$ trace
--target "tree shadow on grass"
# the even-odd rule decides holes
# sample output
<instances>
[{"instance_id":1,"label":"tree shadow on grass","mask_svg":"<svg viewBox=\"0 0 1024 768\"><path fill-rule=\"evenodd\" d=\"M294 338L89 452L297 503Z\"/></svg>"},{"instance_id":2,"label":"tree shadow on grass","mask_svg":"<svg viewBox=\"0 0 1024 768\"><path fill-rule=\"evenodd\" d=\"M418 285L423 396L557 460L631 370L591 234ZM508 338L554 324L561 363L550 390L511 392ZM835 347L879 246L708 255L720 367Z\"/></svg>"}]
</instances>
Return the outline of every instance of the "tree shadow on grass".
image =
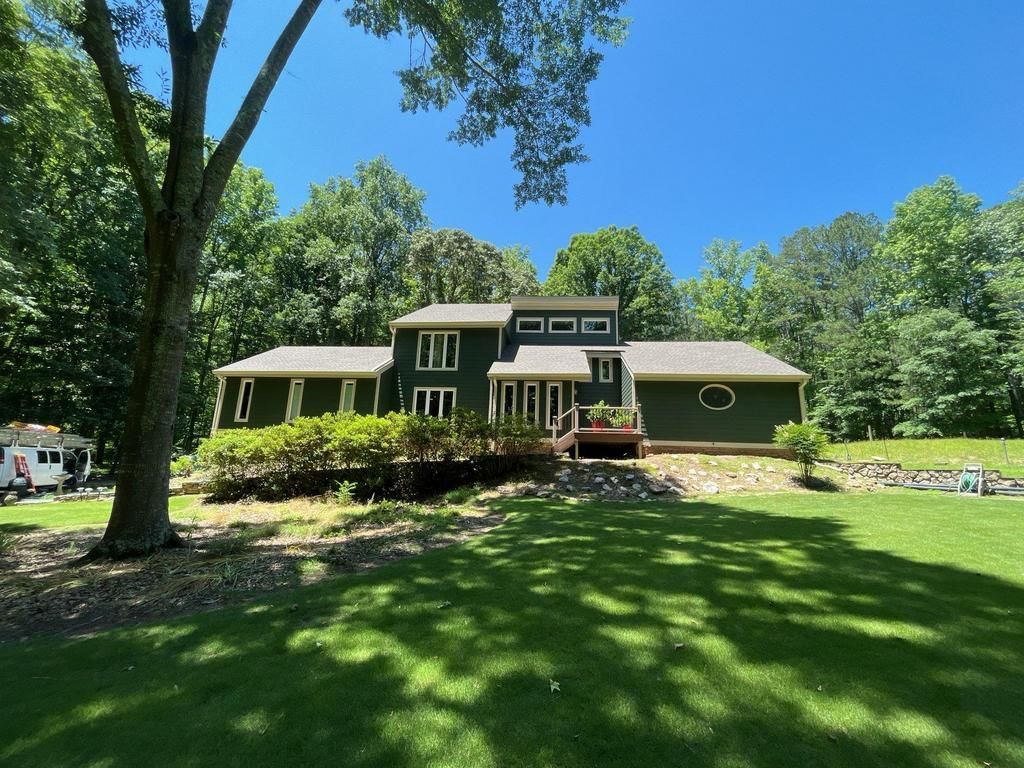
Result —
<instances>
[{"instance_id":1,"label":"tree shadow on grass","mask_svg":"<svg viewBox=\"0 0 1024 768\"><path fill-rule=\"evenodd\" d=\"M0 650L5 692L0 703L0 761L6 765L280 765L285 764L370 766L481 765L934 766L1024 763L1024 589L1007 581L945 565L919 562L855 544L841 520L777 515L710 503L597 505L520 499L496 505L511 517L503 527L466 544L248 606L69 643L46 642Z\"/></svg>"}]
</instances>

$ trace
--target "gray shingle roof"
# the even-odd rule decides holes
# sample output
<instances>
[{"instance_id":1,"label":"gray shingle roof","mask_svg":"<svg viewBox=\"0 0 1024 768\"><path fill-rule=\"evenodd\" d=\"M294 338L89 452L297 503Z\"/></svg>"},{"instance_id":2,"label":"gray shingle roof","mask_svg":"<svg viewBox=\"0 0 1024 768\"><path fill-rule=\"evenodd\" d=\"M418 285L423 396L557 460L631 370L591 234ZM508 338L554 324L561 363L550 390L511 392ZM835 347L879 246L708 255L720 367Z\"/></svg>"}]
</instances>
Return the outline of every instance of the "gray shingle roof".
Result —
<instances>
[{"instance_id":1,"label":"gray shingle roof","mask_svg":"<svg viewBox=\"0 0 1024 768\"><path fill-rule=\"evenodd\" d=\"M415 325L430 325L447 324L453 326L465 324L503 324L511 318L512 311L510 303L482 304L438 304L434 303L391 321L392 326Z\"/></svg>"},{"instance_id":2,"label":"gray shingle roof","mask_svg":"<svg viewBox=\"0 0 1024 768\"><path fill-rule=\"evenodd\" d=\"M577 346L531 345L509 345L504 351L500 359L492 364L488 372L488 376L512 376L516 377L529 376L563 376L569 378L591 376L591 370L583 347Z\"/></svg>"},{"instance_id":3,"label":"gray shingle roof","mask_svg":"<svg viewBox=\"0 0 1024 768\"><path fill-rule=\"evenodd\" d=\"M693 375L754 377L758 376L809 377L806 373L768 354L741 342L627 342L622 356L633 373L638 376L651 375Z\"/></svg>"},{"instance_id":4,"label":"gray shingle roof","mask_svg":"<svg viewBox=\"0 0 1024 768\"><path fill-rule=\"evenodd\" d=\"M375 373L392 362L391 347L290 346L281 346L263 353L247 358L217 369L214 373L238 375L252 373Z\"/></svg>"}]
</instances>

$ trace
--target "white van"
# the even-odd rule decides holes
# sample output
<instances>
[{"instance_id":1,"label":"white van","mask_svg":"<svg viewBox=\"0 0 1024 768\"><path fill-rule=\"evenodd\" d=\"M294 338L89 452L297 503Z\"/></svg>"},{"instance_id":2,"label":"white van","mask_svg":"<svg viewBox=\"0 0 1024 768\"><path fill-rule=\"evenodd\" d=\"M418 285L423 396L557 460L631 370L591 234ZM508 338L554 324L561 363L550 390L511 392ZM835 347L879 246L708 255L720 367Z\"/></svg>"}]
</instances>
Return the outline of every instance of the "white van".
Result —
<instances>
[{"instance_id":1,"label":"white van","mask_svg":"<svg viewBox=\"0 0 1024 768\"><path fill-rule=\"evenodd\" d=\"M64 489L70 489L87 480L91 471L91 441L79 436L0 428L0 493L8 491L24 493L32 489L41 490L54 489L62 475L71 475L64 482Z\"/></svg>"}]
</instances>

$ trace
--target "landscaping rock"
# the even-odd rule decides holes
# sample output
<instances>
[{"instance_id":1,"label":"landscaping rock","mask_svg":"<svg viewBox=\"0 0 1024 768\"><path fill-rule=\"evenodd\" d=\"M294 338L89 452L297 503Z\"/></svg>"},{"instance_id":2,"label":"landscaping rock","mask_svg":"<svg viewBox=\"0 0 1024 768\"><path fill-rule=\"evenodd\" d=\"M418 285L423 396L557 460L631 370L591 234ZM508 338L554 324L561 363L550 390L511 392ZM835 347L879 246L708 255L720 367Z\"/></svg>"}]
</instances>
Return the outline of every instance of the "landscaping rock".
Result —
<instances>
[{"instance_id":1,"label":"landscaping rock","mask_svg":"<svg viewBox=\"0 0 1024 768\"><path fill-rule=\"evenodd\" d=\"M706 482L702 487L703 492L709 494L717 494L720 492L720 488L716 484L711 482Z\"/></svg>"},{"instance_id":2,"label":"landscaping rock","mask_svg":"<svg viewBox=\"0 0 1024 768\"><path fill-rule=\"evenodd\" d=\"M648 487L649 492L655 494L660 494L664 493L668 490L668 486L658 483L651 483Z\"/></svg>"},{"instance_id":3,"label":"landscaping rock","mask_svg":"<svg viewBox=\"0 0 1024 768\"><path fill-rule=\"evenodd\" d=\"M17 496L14 494L9 494L5 493L0 500L0 505L5 506L12 506L17 503Z\"/></svg>"}]
</instances>

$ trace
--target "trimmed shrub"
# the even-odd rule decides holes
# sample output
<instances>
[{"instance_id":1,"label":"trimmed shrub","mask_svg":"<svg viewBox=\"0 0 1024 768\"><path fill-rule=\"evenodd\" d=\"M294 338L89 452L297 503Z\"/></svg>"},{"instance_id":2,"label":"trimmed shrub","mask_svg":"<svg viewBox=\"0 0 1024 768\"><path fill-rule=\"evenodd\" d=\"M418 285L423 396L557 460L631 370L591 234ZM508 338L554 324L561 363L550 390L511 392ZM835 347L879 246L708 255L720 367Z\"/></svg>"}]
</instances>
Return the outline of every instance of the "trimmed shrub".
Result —
<instances>
[{"instance_id":1,"label":"trimmed shrub","mask_svg":"<svg viewBox=\"0 0 1024 768\"><path fill-rule=\"evenodd\" d=\"M774 434L774 443L778 446L791 451L800 468L802 481L806 486L810 482L815 462L820 461L824 456L829 445L827 436L816 424L810 423L798 424L791 422L787 424L776 426Z\"/></svg>"},{"instance_id":2,"label":"trimmed shrub","mask_svg":"<svg viewBox=\"0 0 1024 768\"><path fill-rule=\"evenodd\" d=\"M543 432L520 417L510 417L494 427L476 412L456 409L448 419L395 413L382 417L350 414L329 414L259 429L225 429L200 444L198 458L211 475L211 495L224 500L253 496L264 499L331 493L343 482L362 498L389 496L395 498L416 499L507 472L520 466L527 455L541 451Z\"/></svg>"}]
</instances>

